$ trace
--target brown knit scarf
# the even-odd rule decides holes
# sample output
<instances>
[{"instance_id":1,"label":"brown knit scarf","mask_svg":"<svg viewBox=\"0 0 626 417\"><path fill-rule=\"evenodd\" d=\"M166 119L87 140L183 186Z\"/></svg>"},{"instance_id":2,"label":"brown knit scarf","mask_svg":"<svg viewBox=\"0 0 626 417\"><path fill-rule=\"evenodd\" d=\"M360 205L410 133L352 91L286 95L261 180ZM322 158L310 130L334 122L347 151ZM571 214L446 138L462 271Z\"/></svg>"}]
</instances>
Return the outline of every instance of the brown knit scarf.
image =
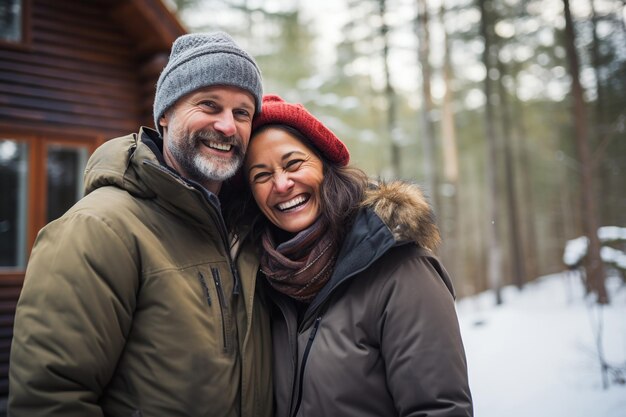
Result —
<instances>
[{"instance_id":1,"label":"brown knit scarf","mask_svg":"<svg viewBox=\"0 0 626 417\"><path fill-rule=\"evenodd\" d=\"M262 242L263 252L261 256L261 270L267 278L269 283L278 291L300 301L310 302L329 279L333 271L337 253L337 246L324 221L320 218L308 228L300 232L293 238L276 246L270 227L266 228L262 236Z\"/></svg>"}]
</instances>

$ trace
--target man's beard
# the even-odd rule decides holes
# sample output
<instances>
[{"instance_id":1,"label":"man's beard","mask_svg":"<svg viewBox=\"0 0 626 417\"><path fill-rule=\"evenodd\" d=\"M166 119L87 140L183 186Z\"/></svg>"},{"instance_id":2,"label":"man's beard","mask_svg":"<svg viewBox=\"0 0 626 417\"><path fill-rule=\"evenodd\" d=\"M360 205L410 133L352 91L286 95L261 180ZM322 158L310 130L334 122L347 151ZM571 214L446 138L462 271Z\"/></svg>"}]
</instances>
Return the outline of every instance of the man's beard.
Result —
<instances>
[{"instance_id":1,"label":"man's beard","mask_svg":"<svg viewBox=\"0 0 626 417\"><path fill-rule=\"evenodd\" d=\"M242 140L235 135L227 137L213 130L203 130L191 133L187 132L176 138L172 137L167 142L167 146L169 151L185 174L187 178L200 183L207 181L223 181L233 176L242 165L243 157ZM208 155L202 152L202 148L206 146L201 142L209 142L207 141L225 144L230 144L232 155L221 157L218 155L212 154Z\"/></svg>"}]
</instances>

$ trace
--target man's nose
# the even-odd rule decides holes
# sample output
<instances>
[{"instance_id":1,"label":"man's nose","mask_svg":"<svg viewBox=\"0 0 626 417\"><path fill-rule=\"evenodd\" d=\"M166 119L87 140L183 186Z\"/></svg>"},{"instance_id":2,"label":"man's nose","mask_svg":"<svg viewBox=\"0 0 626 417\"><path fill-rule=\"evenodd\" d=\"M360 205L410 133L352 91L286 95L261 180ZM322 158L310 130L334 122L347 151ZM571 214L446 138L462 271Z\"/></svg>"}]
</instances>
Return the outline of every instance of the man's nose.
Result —
<instances>
[{"instance_id":1,"label":"man's nose","mask_svg":"<svg viewBox=\"0 0 626 417\"><path fill-rule=\"evenodd\" d=\"M216 130L225 136L231 136L235 134L237 129L233 115L229 112L222 112L217 116L217 120L214 124L215 131Z\"/></svg>"}]
</instances>

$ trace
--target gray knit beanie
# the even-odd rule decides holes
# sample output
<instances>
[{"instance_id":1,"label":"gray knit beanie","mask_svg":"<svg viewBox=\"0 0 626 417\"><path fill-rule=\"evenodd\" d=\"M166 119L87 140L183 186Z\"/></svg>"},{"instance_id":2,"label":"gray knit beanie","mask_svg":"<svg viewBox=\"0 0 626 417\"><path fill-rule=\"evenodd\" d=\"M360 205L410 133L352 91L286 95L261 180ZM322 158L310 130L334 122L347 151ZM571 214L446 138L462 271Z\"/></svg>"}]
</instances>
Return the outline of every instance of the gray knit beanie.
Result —
<instances>
[{"instance_id":1,"label":"gray knit beanie","mask_svg":"<svg viewBox=\"0 0 626 417\"><path fill-rule=\"evenodd\" d=\"M188 34L178 38L173 44L168 63L161 73L157 83L153 109L154 122L158 131L162 133L159 120L168 108L183 96L198 89L214 85L225 85L239 87L251 93L255 100L255 114L260 114L262 105L262 79L260 70L252 57L237 45L230 35L223 32Z\"/></svg>"}]
</instances>

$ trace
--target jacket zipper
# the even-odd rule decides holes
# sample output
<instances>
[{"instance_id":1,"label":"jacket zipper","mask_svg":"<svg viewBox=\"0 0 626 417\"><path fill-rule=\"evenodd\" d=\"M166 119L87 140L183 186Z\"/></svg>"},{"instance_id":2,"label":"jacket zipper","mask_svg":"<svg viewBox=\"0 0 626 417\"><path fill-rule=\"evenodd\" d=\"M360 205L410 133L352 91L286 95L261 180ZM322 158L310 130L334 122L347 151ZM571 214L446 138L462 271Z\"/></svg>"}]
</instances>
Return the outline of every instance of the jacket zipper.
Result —
<instances>
[{"instance_id":1,"label":"jacket zipper","mask_svg":"<svg viewBox=\"0 0 626 417\"><path fill-rule=\"evenodd\" d=\"M315 337L321 321L322 317L318 316L316 319L309 336L303 355L302 363L300 367L299 380L298 378L297 401L294 410L291 417L296 417L300 407L302 399L304 373L309 354L312 346L313 341Z\"/></svg>"},{"instance_id":2,"label":"jacket zipper","mask_svg":"<svg viewBox=\"0 0 626 417\"><path fill-rule=\"evenodd\" d=\"M240 294L240 277L238 271L231 254L230 250L231 248L229 242L227 230L222 216L217 207L207 198L205 198L216 212L217 221L219 225L220 232L226 253L231 273L234 281L233 286L232 294L236 296Z\"/></svg>"},{"instance_id":3,"label":"jacket zipper","mask_svg":"<svg viewBox=\"0 0 626 417\"><path fill-rule=\"evenodd\" d=\"M231 347L229 325L230 327L230 317L228 313L228 306L223 292L223 288L221 284L221 280L218 268L211 268L212 275L214 280L220 308L221 316L223 339L223 346L224 352L229 352Z\"/></svg>"}]
</instances>

